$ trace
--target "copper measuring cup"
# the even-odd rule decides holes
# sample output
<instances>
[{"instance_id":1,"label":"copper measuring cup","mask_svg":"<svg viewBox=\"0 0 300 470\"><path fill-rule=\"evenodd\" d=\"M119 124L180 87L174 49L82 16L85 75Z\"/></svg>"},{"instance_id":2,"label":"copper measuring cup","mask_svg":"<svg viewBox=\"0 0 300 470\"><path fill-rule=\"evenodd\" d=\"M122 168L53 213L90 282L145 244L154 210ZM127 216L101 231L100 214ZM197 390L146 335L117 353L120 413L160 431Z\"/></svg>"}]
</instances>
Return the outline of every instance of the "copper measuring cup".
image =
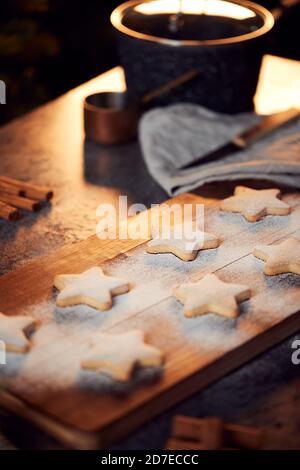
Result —
<instances>
[{"instance_id":1,"label":"copper measuring cup","mask_svg":"<svg viewBox=\"0 0 300 470\"><path fill-rule=\"evenodd\" d=\"M198 71L194 69L148 93L138 101L132 101L126 92L102 92L91 95L85 98L84 103L84 124L86 137L94 142L108 145L125 143L135 137L140 116L142 112L142 107L149 103L155 98L193 79L198 75Z\"/></svg>"}]
</instances>

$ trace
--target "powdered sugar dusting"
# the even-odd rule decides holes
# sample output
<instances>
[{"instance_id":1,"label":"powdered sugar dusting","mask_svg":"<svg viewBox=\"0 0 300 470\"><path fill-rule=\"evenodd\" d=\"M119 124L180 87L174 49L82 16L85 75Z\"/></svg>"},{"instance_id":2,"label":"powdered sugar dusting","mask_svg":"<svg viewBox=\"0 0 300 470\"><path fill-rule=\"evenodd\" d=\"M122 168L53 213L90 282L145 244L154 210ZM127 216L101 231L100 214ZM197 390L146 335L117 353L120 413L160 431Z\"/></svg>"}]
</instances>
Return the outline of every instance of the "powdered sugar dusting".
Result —
<instances>
[{"instance_id":1,"label":"powdered sugar dusting","mask_svg":"<svg viewBox=\"0 0 300 470\"><path fill-rule=\"evenodd\" d=\"M185 262L170 254L160 254L154 255L146 253L144 245L134 249L127 254L111 260L103 265L104 273L130 282L130 292L113 298L113 309L102 312L83 305L67 308L58 308L55 304L55 296L49 301L34 305L24 312L40 321L41 325L32 338L33 344L32 350L26 355L8 354L8 364L1 371L1 379L16 393L36 403L42 402L46 395L64 391L129 392L140 382L156 380L162 370L150 370L140 371L126 389L104 375L80 370L80 361L88 351L91 335L98 331L117 333L139 328L145 332L147 341L165 352L168 361L172 359L174 353L189 348L201 358L210 353L217 356L236 347L270 326L298 310L300 300L299 277L292 275L268 277L263 274L263 263L251 254L256 243L273 243L294 232L298 235L300 206L296 206L288 217L269 217L256 224L250 224L235 214L224 214L212 210L206 222L206 230L221 238L223 244L217 249L201 251L195 261ZM240 303L240 317L236 320L230 320L211 314L194 318L184 318L182 304L172 296L173 287L182 283L192 282L213 271L225 282L243 284L251 289L251 300Z\"/></svg>"}]
</instances>

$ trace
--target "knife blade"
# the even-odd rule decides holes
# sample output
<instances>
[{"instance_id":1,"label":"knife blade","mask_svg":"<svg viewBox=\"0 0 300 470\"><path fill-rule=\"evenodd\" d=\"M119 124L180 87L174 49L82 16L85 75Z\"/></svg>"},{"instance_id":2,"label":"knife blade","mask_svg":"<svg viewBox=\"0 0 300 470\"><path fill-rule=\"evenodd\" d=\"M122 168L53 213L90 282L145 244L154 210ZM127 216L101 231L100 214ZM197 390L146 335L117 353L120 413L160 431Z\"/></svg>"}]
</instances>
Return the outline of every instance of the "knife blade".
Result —
<instances>
[{"instance_id":1,"label":"knife blade","mask_svg":"<svg viewBox=\"0 0 300 470\"><path fill-rule=\"evenodd\" d=\"M250 147L254 143L258 141L267 135L300 117L300 109L291 108L289 110L273 114L264 118L260 122L249 129L243 132L224 145L202 156L197 158L177 169L178 170L184 170L192 168L203 163L209 163L217 161L227 156Z\"/></svg>"}]
</instances>

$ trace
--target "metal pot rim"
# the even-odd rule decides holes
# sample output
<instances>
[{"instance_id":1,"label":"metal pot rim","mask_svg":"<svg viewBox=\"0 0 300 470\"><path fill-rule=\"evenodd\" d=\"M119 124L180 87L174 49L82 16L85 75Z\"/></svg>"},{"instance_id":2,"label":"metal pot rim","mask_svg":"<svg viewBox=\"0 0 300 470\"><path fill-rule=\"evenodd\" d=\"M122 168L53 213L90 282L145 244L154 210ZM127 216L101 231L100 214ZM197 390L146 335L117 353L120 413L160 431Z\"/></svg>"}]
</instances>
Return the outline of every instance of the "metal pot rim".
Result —
<instances>
[{"instance_id":1,"label":"metal pot rim","mask_svg":"<svg viewBox=\"0 0 300 470\"><path fill-rule=\"evenodd\" d=\"M116 8L111 15L111 24L119 31L134 38L165 45L178 47L183 46L200 46L225 45L237 43L254 39L267 33L273 28L275 20L271 12L262 6L247 0L230 0L231 3L235 3L239 5L247 7L254 12L259 14L261 18L263 18L264 22L263 26L256 30L242 35L222 39L202 40L178 40L158 37L138 32L133 30L122 24L121 20L123 12L127 9L140 4L140 0L129 0Z\"/></svg>"}]
</instances>

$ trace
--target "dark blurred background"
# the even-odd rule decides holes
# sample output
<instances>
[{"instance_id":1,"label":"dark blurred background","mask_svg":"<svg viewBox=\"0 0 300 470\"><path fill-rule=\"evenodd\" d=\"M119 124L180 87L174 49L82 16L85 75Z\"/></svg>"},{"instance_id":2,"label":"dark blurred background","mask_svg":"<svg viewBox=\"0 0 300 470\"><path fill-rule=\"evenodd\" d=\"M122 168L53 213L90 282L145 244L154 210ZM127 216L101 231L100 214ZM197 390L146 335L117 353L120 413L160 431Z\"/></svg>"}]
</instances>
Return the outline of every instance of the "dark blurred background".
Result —
<instances>
[{"instance_id":1,"label":"dark blurred background","mask_svg":"<svg viewBox=\"0 0 300 470\"><path fill-rule=\"evenodd\" d=\"M117 64L118 60L115 44L114 33L109 20L110 14L115 7L123 2L119 0L0 0L0 79L4 80L7 86L7 105L0 107L0 125L57 96L79 84L101 73ZM300 60L300 6L292 8L276 26L270 46L269 53ZM259 0L258 2L270 9L278 5L278 0Z\"/></svg>"}]
</instances>

